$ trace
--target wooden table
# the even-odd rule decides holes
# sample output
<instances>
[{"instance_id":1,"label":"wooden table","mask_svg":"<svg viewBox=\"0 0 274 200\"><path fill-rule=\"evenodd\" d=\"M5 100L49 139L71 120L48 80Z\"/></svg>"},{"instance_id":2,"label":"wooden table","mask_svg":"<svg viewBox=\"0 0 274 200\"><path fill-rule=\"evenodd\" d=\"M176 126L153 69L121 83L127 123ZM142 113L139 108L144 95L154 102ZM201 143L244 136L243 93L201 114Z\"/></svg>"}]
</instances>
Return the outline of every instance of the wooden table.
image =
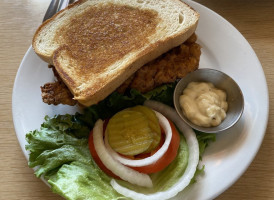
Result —
<instances>
[{"instance_id":1,"label":"wooden table","mask_svg":"<svg viewBox=\"0 0 274 200\"><path fill-rule=\"evenodd\" d=\"M13 83L21 60L29 47L35 30L41 22L50 0L20 0L6 1L0 0L0 83L1 87L0 94L0 175L1 182L0 189L0 200L31 200L35 199L46 200L52 200L63 199L52 193L47 186L33 175L33 170L28 168L26 160L19 146L15 133L12 120L11 105ZM274 2L271 0L240 0L236 1L226 0L198 0L198 1L221 15L234 25L244 36L249 42L254 49L262 64L266 77L269 89L270 104L269 121L264 140L262 145L255 159L248 169L238 181L230 188L217 198L221 200L240 199L274 199L274 110L272 106L274 102L274 94L272 89L274 86L274 69L273 65L274 47Z\"/></svg>"}]
</instances>

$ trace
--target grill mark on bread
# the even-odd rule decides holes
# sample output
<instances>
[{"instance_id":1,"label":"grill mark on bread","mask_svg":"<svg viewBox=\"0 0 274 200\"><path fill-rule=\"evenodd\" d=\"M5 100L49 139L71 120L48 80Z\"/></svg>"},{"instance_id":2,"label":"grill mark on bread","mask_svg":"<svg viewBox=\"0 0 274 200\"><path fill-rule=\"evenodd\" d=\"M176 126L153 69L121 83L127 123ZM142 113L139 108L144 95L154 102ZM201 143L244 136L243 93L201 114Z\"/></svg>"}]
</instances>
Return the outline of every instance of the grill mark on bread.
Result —
<instances>
[{"instance_id":1,"label":"grill mark on bread","mask_svg":"<svg viewBox=\"0 0 274 200\"><path fill-rule=\"evenodd\" d=\"M108 3L107 5L90 7L86 9L83 13L77 15L71 19L67 27L61 28L57 33L54 39L64 43L70 48L66 49L71 53L72 57L76 60L80 67L75 70L76 76L80 76L83 80L87 79L86 74L93 73L95 74L100 73L109 66L118 60L122 59L128 52L132 52L140 48L149 41L147 38L155 33L157 25L159 22L158 14L156 11L147 9L140 9L126 5L119 5Z\"/></svg>"}]
</instances>

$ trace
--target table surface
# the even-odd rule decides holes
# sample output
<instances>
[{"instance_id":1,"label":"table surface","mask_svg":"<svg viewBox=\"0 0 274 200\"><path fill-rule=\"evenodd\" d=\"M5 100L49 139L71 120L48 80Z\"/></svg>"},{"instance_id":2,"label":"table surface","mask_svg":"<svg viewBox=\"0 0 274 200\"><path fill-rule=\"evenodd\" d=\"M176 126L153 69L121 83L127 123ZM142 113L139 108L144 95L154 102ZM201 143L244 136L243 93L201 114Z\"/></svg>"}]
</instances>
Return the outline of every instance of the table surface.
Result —
<instances>
[{"instance_id":1,"label":"table surface","mask_svg":"<svg viewBox=\"0 0 274 200\"><path fill-rule=\"evenodd\" d=\"M5 0L0 0L0 85L2 85L0 92L0 154L1 158L0 165L0 177L1 181L0 192L0 200L14 200L18 199L23 200L35 199L46 200L58 200L62 198L52 193L48 187L40 180L35 177L32 169L28 168L26 160L21 150L14 131L11 107L13 83L21 60L31 43L32 37L36 29L42 21L45 12L49 4L50 0L15 0L11 1ZM240 199L274 199L274 123L274 109L272 105L274 102L274 94L272 89L274 86L274 70L273 66L274 48L274 2L271 0L240 0L236 1L226 0L196 0L200 3L218 13L225 18L231 23L241 32L251 45L255 51L263 67L269 89L269 98L270 102L269 119L265 137L262 145L256 157L242 177L232 186L217 198L221 200Z\"/></svg>"}]
</instances>

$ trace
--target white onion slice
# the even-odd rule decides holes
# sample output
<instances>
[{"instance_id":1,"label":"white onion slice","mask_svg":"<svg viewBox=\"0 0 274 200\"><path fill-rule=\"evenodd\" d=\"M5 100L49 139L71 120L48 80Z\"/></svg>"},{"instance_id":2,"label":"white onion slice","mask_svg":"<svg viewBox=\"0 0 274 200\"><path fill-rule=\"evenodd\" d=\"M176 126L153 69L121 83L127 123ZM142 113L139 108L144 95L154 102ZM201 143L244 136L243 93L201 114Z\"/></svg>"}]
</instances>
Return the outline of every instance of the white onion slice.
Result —
<instances>
[{"instance_id":1,"label":"white onion slice","mask_svg":"<svg viewBox=\"0 0 274 200\"><path fill-rule=\"evenodd\" d=\"M97 153L104 165L116 175L120 177L120 178L133 184L134 184L145 187L152 187L153 185L151 180L149 176L146 174L141 173L134 170L123 165L111 157L104 144L103 135L103 121L99 119L95 124L93 131L94 146Z\"/></svg>"},{"instance_id":2,"label":"white onion slice","mask_svg":"<svg viewBox=\"0 0 274 200\"><path fill-rule=\"evenodd\" d=\"M175 196L187 186L188 186L195 173L199 160L199 147L197 139L195 134L191 127L190 127L183 121L181 119L175 110L168 106L159 102L149 100L143 104L147 106L162 113L164 115L169 119L174 122L184 135L189 149L188 165L183 175L172 187L165 191L161 192L157 192L153 194L144 194L136 192L124 187L119 184L113 179L111 180L111 184L115 190L119 193L125 195L123 196L129 197L135 200L156 200L160 199L163 200L171 198Z\"/></svg>"},{"instance_id":3,"label":"white onion slice","mask_svg":"<svg viewBox=\"0 0 274 200\"><path fill-rule=\"evenodd\" d=\"M109 142L108 144L107 133L105 136L105 145L111 156L118 161L123 164L129 166L137 167L146 166L154 163L162 157L166 152L170 144L172 136L172 130L170 125L166 117L165 117L160 113L155 111L156 115L159 120L160 125L163 129L166 135L166 138L164 143L162 146L156 153L149 157L143 159L137 160L128 159L120 155L110 147Z\"/></svg>"}]
</instances>

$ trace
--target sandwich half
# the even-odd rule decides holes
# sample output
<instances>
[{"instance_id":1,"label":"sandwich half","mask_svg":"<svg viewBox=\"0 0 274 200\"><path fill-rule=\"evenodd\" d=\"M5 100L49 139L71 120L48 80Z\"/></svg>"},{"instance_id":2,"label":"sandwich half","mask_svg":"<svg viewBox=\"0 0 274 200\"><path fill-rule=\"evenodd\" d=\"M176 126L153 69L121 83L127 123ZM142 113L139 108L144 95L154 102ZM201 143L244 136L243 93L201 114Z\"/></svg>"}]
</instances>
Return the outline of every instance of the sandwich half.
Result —
<instances>
[{"instance_id":1,"label":"sandwich half","mask_svg":"<svg viewBox=\"0 0 274 200\"><path fill-rule=\"evenodd\" d=\"M98 103L115 90L142 66L171 49L181 44L193 34L197 26L199 18L199 14L186 4L179 0L80 0L57 14L42 24L35 33L32 44L34 51L45 61L50 64L55 66L55 70L72 94L74 99L84 106L88 106Z\"/></svg>"}]
</instances>

